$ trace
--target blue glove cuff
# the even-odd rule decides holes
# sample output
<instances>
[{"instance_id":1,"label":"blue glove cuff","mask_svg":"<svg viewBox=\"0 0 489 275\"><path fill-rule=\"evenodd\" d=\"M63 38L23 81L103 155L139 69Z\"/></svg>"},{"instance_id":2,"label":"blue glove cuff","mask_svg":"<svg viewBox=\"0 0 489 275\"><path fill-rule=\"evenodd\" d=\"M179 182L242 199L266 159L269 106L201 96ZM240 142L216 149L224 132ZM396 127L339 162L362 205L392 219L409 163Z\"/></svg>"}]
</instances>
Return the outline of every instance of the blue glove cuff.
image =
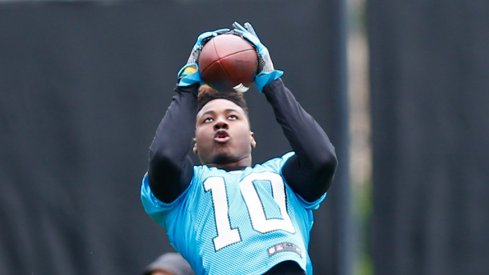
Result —
<instances>
[{"instance_id":1,"label":"blue glove cuff","mask_svg":"<svg viewBox=\"0 0 489 275\"><path fill-rule=\"evenodd\" d=\"M178 77L178 86L188 86L192 85L196 83L200 83L202 82L200 76L199 69L197 64L193 63L194 64L188 64L182 67L178 73L177 75Z\"/></svg>"},{"instance_id":2,"label":"blue glove cuff","mask_svg":"<svg viewBox=\"0 0 489 275\"><path fill-rule=\"evenodd\" d=\"M275 80L279 78L283 75L284 72L280 70L273 70L275 71L267 72L260 72L255 78L255 83L259 92L262 93L264 86Z\"/></svg>"}]
</instances>

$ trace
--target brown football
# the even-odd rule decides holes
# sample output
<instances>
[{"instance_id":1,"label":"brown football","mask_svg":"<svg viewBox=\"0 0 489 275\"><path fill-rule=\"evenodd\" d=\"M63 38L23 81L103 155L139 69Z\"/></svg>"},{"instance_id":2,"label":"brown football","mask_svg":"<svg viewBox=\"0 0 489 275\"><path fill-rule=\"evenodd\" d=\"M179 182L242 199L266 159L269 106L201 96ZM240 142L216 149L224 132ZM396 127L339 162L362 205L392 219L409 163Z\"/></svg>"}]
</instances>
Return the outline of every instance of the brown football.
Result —
<instances>
[{"instance_id":1,"label":"brown football","mask_svg":"<svg viewBox=\"0 0 489 275\"><path fill-rule=\"evenodd\" d=\"M203 82L220 91L232 91L245 92L253 82L258 69L258 55L253 45L243 38L234 34L221 34L208 41L203 47L198 60L200 75Z\"/></svg>"}]
</instances>

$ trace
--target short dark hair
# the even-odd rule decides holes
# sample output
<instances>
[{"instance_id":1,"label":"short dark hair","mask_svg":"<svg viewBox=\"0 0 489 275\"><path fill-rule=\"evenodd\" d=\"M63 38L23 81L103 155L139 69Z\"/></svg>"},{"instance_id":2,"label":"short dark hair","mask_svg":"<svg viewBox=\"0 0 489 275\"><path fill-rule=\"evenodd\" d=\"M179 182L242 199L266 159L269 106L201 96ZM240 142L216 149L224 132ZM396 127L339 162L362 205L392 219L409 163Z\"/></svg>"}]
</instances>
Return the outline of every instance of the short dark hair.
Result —
<instances>
[{"instance_id":1,"label":"short dark hair","mask_svg":"<svg viewBox=\"0 0 489 275\"><path fill-rule=\"evenodd\" d=\"M198 111L200 111L203 107L205 105L209 102L216 99L225 99L230 101L234 103L243 109L246 114L248 114L248 109L246 101L242 93L238 92L222 92L218 91L207 85L203 85L199 87L198 98Z\"/></svg>"}]
</instances>

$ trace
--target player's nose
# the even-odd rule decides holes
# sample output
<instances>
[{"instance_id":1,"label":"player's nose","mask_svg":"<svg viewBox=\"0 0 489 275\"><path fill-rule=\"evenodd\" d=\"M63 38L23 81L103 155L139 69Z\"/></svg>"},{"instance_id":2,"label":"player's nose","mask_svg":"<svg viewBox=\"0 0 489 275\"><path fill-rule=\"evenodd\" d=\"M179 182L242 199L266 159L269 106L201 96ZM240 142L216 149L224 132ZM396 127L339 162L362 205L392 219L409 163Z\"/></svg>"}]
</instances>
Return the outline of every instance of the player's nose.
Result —
<instances>
[{"instance_id":1,"label":"player's nose","mask_svg":"<svg viewBox=\"0 0 489 275\"><path fill-rule=\"evenodd\" d=\"M223 119L217 119L214 125L214 130L228 129L228 123Z\"/></svg>"}]
</instances>

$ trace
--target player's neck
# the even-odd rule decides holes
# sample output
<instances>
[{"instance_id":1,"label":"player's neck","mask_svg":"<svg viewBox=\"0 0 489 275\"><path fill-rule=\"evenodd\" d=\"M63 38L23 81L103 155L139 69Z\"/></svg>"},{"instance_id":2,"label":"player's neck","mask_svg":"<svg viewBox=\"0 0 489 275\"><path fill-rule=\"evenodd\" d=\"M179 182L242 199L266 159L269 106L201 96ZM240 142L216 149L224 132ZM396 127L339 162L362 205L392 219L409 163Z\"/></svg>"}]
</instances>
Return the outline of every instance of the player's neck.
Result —
<instances>
[{"instance_id":1,"label":"player's neck","mask_svg":"<svg viewBox=\"0 0 489 275\"><path fill-rule=\"evenodd\" d=\"M232 162L218 163L211 163L205 164L208 166L214 167L228 171L238 170L242 170L246 168L251 166L252 162L251 156L249 156Z\"/></svg>"}]
</instances>

